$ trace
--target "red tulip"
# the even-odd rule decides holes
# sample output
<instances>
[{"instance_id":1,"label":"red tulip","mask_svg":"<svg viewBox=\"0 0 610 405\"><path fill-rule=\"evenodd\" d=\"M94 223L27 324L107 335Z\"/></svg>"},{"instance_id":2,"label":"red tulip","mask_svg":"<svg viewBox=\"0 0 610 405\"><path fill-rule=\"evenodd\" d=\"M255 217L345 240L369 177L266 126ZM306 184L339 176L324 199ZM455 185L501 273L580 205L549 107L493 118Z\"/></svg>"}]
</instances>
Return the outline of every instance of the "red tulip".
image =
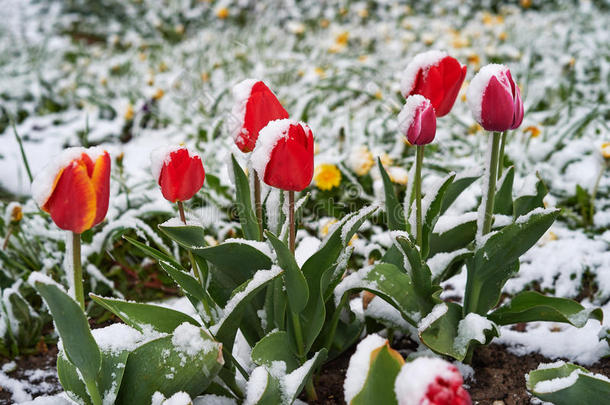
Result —
<instances>
[{"instance_id":1,"label":"red tulip","mask_svg":"<svg viewBox=\"0 0 610 405\"><path fill-rule=\"evenodd\" d=\"M436 129L436 118L434 108L428 99L420 95L410 95L407 99L405 104L398 117L400 131L406 136L410 144L415 145L424 145L430 143L434 140Z\"/></svg>"},{"instance_id":2,"label":"red tulip","mask_svg":"<svg viewBox=\"0 0 610 405\"><path fill-rule=\"evenodd\" d=\"M415 56L404 71L401 83L401 91L404 97L415 94L419 94L429 99L433 106L437 117L441 117L449 113L455 101L460 89L466 75L467 67L462 65L454 58L441 51L428 51Z\"/></svg>"},{"instance_id":3,"label":"red tulip","mask_svg":"<svg viewBox=\"0 0 610 405\"><path fill-rule=\"evenodd\" d=\"M59 228L79 234L99 223L105 218L109 203L110 172L111 162L107 152L99 148L84 148L76 147L67 149L43 170L34 180L32 184L32 191L33 197L42 209L50 214L52 219Z\"/></svg>"},{"instance_id":4,"label":"red tulip","mask_svg":"<svg viewBox=\"0 0 610 405\"><path fill-rule=\"evenodd\" d=\"M523 119L524 111L519 88L514 81L507 66L496 64L491 64L483 67L472 80L467 91L467 102L476 120L485 130L500 132L519 127Z\"/></svg>"},{"instance_id":5,"label":"red tulip","mask_svg":"<svg viewBox=\"0 0 610 405\"><path fill-rule=\"evenodd\" d=\"M238 84L233 88L233 92L236 102L233 112L233 116L239 120L234 137L234 141L241 151L245 153L253 150L255 146L260 130L266 126L269 122L274 120L287 118L290 116L282 106L273 92L261 81L257 81L253 79L246 79Z\"/></svg>"},{"instance_id":6,"label":"red tulip","mask_svg":"<svg viewBox=\"0 0 610 405\"><path fill-rule=\"evenodd\" d=\"M253 167L267 185L290 191L301 191L309 185L312 179L314 167L313 163L314 143L312 131L306 124L288 119L283 119L270 122L266 127L261 130L256 146L251 157Z\"/></svg>"},{"instance_id":7,"label":"red tulip","mask_svg":"<svg viewBox=\"0 0 610 405\"><path fill-rule=\"evenodd\" d=\"M456 367L444 360L437 358L420 357L403 366L395 382L395 391L399 405L471 405L471 400L469 394L463 387L463 378Z\"/></svg>"},{"instance_id":8,"label":"red tulip","mask_svg":"<svg viewBox=\"0 0 610 405\"><path fill-rule=\"evenodd\" d=\"M177 147L161 148L154 151L151 155L152 171L161 189L163 195L169 202L184 201L189 200L200 190L203 185L205 177L205 171L200 157L183 146Z\"/></svg>"}]
</instances>

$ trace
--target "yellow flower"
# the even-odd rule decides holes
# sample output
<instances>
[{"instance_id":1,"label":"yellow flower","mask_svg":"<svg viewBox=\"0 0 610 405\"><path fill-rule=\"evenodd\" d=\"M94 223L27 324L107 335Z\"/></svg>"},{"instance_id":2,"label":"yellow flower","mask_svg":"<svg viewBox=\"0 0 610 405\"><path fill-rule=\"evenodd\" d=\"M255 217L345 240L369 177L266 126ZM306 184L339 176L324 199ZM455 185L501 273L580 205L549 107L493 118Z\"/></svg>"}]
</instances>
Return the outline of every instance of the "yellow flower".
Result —
<instances>
[{"instance_id":1,"label":"yellow flower","mask_svg":"<svg viewBox=\"0 0 610 405\"><path fill-rule=\"evenodd\" d=\"M484 25L488 26L492 26L496 25L503 24L504 20L503 16L498 15L494 15L487 12L483 14L482 18Z\"/></svg>"},{"instance_id":2,"label":"yellow flower","mask_svg":"<svg viewBox=\"0 0 610 405\"><path fill-rule=\"evenodd\" d=\"M368 58L368 55L360 55L358 58L359 61L362 62L366 62Z\"/></svg>"},{"instance_id":3,"label":"yellow flower","mask_svg":"<svg viewBox=\"0 0 610 405\"><path fill-rule=\"evenodd\" d=\"M159 90L158 88L153 96L153 99L156 100L162 99L161 98L165 95L164 90L159 88Z\"/></svg>"},{"instance_id":4,"label":"yellow flower","mask_svg":"<svg viewBox=\"0 0 610 405\"><path fill-rule=\"evenodd\" d=\"M458 31L453 32L452 41L452 46L457 49L469 46L470 42L467 37L462 36Z\"/></svg>"},{"instance_id":5,"label":"yellow flower","mask_svg":"<svg viewBox=\"0 0 610 405\"><path fill-rule=\"evenodd\" d=\"M213 236L209 235L205 235L204 237L204 241L206 242L208 246L214 246L218 245L218 242Z\"/></svg>"},{"instance_id":6,"label":"yellow flower","mask_svg":"<svg viewBox=\"0 0 610 405\"><path fill-rule=\"evenodd\" d=\"M201 80L204 82L208 82L210 78L209 74L206 72L202 72L201 75Z\"/></svg>"},{"instance_id":7,"label":"yellow flower","mask_svg":"<svg viewBox=\"0 0 610 405\"><path fill-rule=\"evenodd\" d=\"M125 120L129 121L133 119L134 115L134 109L132 104L130 102L127 106L124 116Z\"/></svg>"},{"instance_id":8,"label":"yellow flower","mask_svg":"<svg viewBox=\"0 0 610 405\"><path fill-rule=\"evenodd\" d=\"M177 24L174 29L177 34L180 35L184 34L185 30L185 28L183 24Z\"/></svg>"},{"instance_id":9,"label":"yellow flower","mask_svg":"<svg viewBox=\"0 0 610 405\"><path fill-rule=\"evenodd\" d=\"M338 222L339 221L335 218L333 218L329 220L320 228L320 233L321 237L323 237L327 236L329 232L332 225Z\"/></svg>"},{"instance_id":10,"label":"yellow flower","mask_svg":"<svg viewBox=\"0 0 610 405\"><path fill-rule=\"evenodd\" d=\"M10 215L10 221L14 223L21 221L23 217L23 213L21 205L17 203L15 203L12 208Z\"/></svg>"},{"instance_id":11,"label":"yellow flower","mask_svg":"<svg viewBox=\"0 0 610 405\"><path fill-rule=\"evenodd\" d=\"M383 97L382 93L379 89L375 94L375 98L381 100Z\"/></svg>"},{"instance_id":12,"label":"yellow flower","mask_svg":"<svg viewBox=\"0 0 610 405\"><path fill-rule=\"evenodd\" d=\"M339 169L333 164L323 163L315 167L314 174L314 181L317 187L321 190L330 190L335 187L339 186L341 179L341 173Z\"/></svg>"},{"instance_id":13,"label":"yellow flower","mask_svg":"<svg viewBox=\"0 0 610 405\"><path fill-rule=\"evenodd\" d=\"M468 134L473 135L477 133L478 132L483 131L483 128L478 123L474 123L476 124L471 125L468 130Z\"/></svg>"},{"instance_id":14,"label":"yellow flower","mask_svg":"<svg viewBox=\"0 0 610 405\"><path fill-rule=\"evenodd\" d=\"M605 160L606 159L610 159L610 142L603 142L601 146L601 153Z\"/></svg>"},{"instance_id":15,"label":"yellow flower","mask_svg":"<svg viewBox=\"0 0 610 405\"><path fill-rule=\"evenodd\" d=\"M541 134L541 130L536 126L528 126L522 131L525 133L529 133L532 138L536 138L537 137Z\"/></svg>"},{"instance_id":16,"label":"yellow flower","mask_svg":"<svg viewBox=\"0 0 610 405\"><path fill-rule=\"evenodd\" d=\"M314 71L319 77L323 78L327 75L326 74L324 69L320 67L316 67L314 70Z\"/></svg>"},{"instance_id":17,"label":"yellow flower","mask_svg":"<svg viewBox=\"0 0 610 405\"><path fill-rule=\"evenodd\" d=\"M167 65L163 60L159 65L158 69L160 73L161 72L165 72L168 70L168 66Z\"/></svg>"},{"instance_id":18,"label":"yellow flower","mask_svg":"<svg viewBox=\"0 0 610 405\"><path fill-rule=\"evenodd\" d=\"M224 7L223 7L216 9L216 16L220 19L225 19L229 16L229 12L228 8Z\"/></svg>"},{"instance_id":19,"label":"yellow flower","mask_svg":"<svg viewBox=\"0 0 610 405\"><path fill-rule=\"evenodd\" d=\"M385 152L383 152L379 157L381 162L384 167L388 167L392 165L393 163L393 159Z\"/></svg>"},{"instance_id":20,"label":"yellow flower","mask_svg":"<svg viewBox=\"0 0 610 405\"><path fill-rule=\"evenodd\" d=\"M500 32L498 36L499 40L504 41L505 41L507 37L507 33L505 31L501 31L503 32Z\"/></svg>"},{"instance_id":21,"label":"yellow flower","mask_svg":"<svg viewBox=\"0 0 610 405\"><path fill-rule=\"evenodd\" d=\"M355 173L359 176L363 176L369 173L374 164L374 159L372 154L365 145L354 148L349 155L346 162L347 166Z\"/></svg>"},{"instance_id":22,"label":"yellow flower","mask_svg":"<svg viewBox=\"0 0 610 405\"><path fill-rule=\"evenodd\" d=\"M473 53L472 53L467 56L467 60L469 64L472 64L476 69L480 64L480 58L477 54Z\"/></svg>"},{"instance_id":23,"label":"yellow flower","mask_svg":"<svg viewBox=\"0 0 610 405\"><path fill-rule=\"evenodd\" d=\"M107 84L107 79L108 78L105 77L101 78L100 82L102 86L106 86Z\"/></svg>"},{"instance_id":24,"label":"yellow flower","mask_svg":"<svg viewBox=\"0 0 610 405\"><path fill-rule=\"evenodd\" d=\"M142 61L146 60L147 56L145 52L139 52L138 55L139 60Z\"/></svg>"},{"instance_id":25,"label":"yellow flower","mask_svg":"<svg viewBox=\"0 0 610 405\"><path fill-rule=\"evenodd\" d=\"M368 9L364 8L363 8L358 11L358 15L362 18L367 18L369 16L369 12Z\"/></svg>"},{"instance_id":26,"label":"yellow flower","mask_svg":"<svg viewBox=\"0 0 610 405\"><path fill-rule=\"evenodd\" d=\"M326 28L330 25L330 21L327 19L324 19L320 20L320 25L322 28Z\"/></svg>"},{"instance_id":27,"label":"yellow flower","mask_svg":"<svg viewBox=\"0 0 610 405\"><path fill-rule=\"evenodd\" d=\"M521 6L526 9L531 7L532 3L532 1L530 0L521 0L520 3Z\"/></svg>"},{"instance_id":28,"label":"yellow flower","mask_svg":"<svg viewBox=\"0 0 610 405\"><path fill-rule=\"evenodd\" d=\"M337 53L343 50L347 46L349 38L349 32L347 31L343 31L335 37L335 43L329 48L329 52L332 53Z\"/></svg>"},{"instance_id":29,"label":"yellow flower","mask_svg":"<svg viewBox=\"0 0 610 405\"><path fill-rule=\"evenodd\" d=\"M396 166L392 166L387 169L387 170L389 177L391 181L397 184L404 185L406 185L408 181L408 174L407 170L401 167Z\"/></svg>"}]
</instances>

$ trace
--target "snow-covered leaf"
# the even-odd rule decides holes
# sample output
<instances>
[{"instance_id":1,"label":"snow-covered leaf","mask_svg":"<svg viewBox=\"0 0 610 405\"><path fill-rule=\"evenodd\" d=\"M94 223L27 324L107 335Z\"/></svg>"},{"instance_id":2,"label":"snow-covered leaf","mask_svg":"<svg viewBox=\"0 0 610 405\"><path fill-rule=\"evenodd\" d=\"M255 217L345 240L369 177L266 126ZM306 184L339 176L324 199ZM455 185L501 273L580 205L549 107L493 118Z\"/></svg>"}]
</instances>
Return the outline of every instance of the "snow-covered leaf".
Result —
<instances>
[{"instance_id":1,"label":"snow-covered leaf","mask_svg":"<svg viewBox=\"0 0 610 405\"><path fill-rule=\"evenodd\" d=\"M252 359L256 364L271 367L274 361L283 361L286 365L287 372L291 372L299 366L298 360L289 336L285 331L274 331L268 334L257 343L252 350Z\"/></svg>"},{"instance_id":2,"label":"snow-covered leaf","mask_svg":"<svg viewBox=\"0 0 610 405\"><path fill-rule=\"evenodd\" d=\"M236 190L236 200L237 212L241 223L243 234L246 239L259 241L261 238L260 230L252 204L249 182L247 177L242 169L237 162L234 156L232 154L231 158L233 174Z\"/></svg>"}]
</instances>

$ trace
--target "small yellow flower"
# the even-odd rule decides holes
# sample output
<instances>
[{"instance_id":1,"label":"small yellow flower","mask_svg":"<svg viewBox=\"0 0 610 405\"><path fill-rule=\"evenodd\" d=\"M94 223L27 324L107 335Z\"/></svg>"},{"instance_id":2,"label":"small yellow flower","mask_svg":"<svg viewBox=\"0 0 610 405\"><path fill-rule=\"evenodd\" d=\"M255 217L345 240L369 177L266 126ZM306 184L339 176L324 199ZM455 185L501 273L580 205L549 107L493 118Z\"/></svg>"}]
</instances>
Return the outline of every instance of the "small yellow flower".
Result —
<instances>
[{"instance_id":1,"label":"small yellow flower","mask_svg":"<svg viewBox=\"0 0 610 405\"><path fill-rule=\"evenodd\" d=\"M358 11L358 15L363 19L368 17L369 15L369 11L367 10L369 9L363 8Z\"/></svg>"},{"instance_id":2,"label":"small yellow flower","mask_svg":"<svg viewBox=\"0 0 610 405\"><path fill-rule=\"evenodd\" d=\"M383 152L379 157L381 162L384 167L388 167L392 165L393 163L393 159L385 152Z\"/></svg>"},{"instance_id":3,"label":"small yellow flower","mask_svg":"<svg viewBox=\"0 0 610 405\"><path fill-rule=\"evenodd\" d=\"M368 55L360 55L358 58L359 61L362 62L366 62L368 58Z\"/></svg>"},{"instance_id":4,"label":"small yellow flower","mask_svg":"<svg viewBox=\"0 0 610 405\"><path fill-rule=\"evenodd\" d=\"M159 88L160 89L157 89L152 98L155 100L159 100L163 97L165 93L164 90Z\"/></svg>"},{"instance_id":5,"label":"small yellow flower","mask_svg":"<svg viewBox=\"0 0 610 405\"><path fill-rule=\"evenodd\" d=\"M158 68L159 72L165 72L169 69L168 68L167 64L163 61L159 64Z\"/></svg>"},{"instance_id":6,"label":"small yellow flower","mask_svg":"<svg viewBox=\"0 0 610 405\"><path fill-rule=\"evenodd\" d=\"M480 64L480 58L478 54L472 53L467 56L467 62L475 67L475 68L479 66Z\"/></svg>"},{"instance_id":7,"label":"small yellow flower","mask_svg":"<svg viewBox=\"0 0 610 405\"><path fill-rule=\"evenodd\" d=\"M228 8L224 7L223 7L216 9L216 16L220 19L225 19L229 16L229 12Z\"/></svg>"},{"instance_id":8,"label":"small yellow flower","mask_svg":"<svg viewBox=\"0 0 610 405\"><path fill-rule=\"evenodd\" d=\"M23 217L23 213L22 208L20 204L15 204L12 209L11 213L10 214L10 218L11 222L15 223L21 221Z\"/></svg>"},{"instance_id":9,"label":"small yellow flower","mask_svg":"<svg viewBox=\"0 0 610 405\"><path fill-rule=\"evenodd\" d=\"M494 15L487 12L483 14L482 18L484 25L489 26L491 26L503 24L504 20L503 16L498 15Z\"/></svg>"},{"instance_id":10,"label":"small yellow flower","mask_svg":"<svg viewBox=\"0 0 610 405\"><path fill-rule=\"evenodd\" d=\"M141 62L142 61L146 60L147 56L145 52L139 52L138 54L138 58Z\"/></svg>"},{"instance_id":11,"label":"small yellow flower","mask_svg":"<svg viewBox=\"0 0 610 405\"><path fill-rule=\"evenodd\" d=\"M316 67L314 70L315 74L319 76L320 78L324 78L326 75L326 73L324 69L320 67Z\"/></svg>"},{"instance_id":12,"label":"small yellow flower","mask_svg":"<svg viewBox=\"0 0 610 405\"><path fill-rule=\"evenodd\" d=\"M432 45L435 41L436 39L433 33L423 33L421 37L422 42L424 42L424 44L428 46Z\"/></svg>"},{"instance_id":13,"label":"small yellow flower","mask_svg":"<svg viewBox=\"0 0 610 405\"><path fill-rule=\"evenodd\" d=\"M474 123L476 124L471 125L468 130L468 134L473 135L484 130L483 129L478 123Z\"/></svg>"},{"instance_id":14,"label":"small yellow flower","mask_svg":"<svg viewBox=\"0 0 610 405\"><path fill-rule=\"evenodd\" d=\"M536 126L528 126L522 131L525 133L529 133L532 138L536 138L537 137L541 134L541 130Z\"/></svg>"},{"instance_id":15,"label":"small yellow flower","mask_svg":"<svg viewBox=\"0 0 610 405\"><path fill-rule=\"evenodd\" d=\"M147 77L146 82L148 86L152 86L154 83L154 81L155 79L153 74L148 74Z\"/></svg>"},{"instance_id":16,"label":"small yellow flower","mask_svg":"<svg viewBox=\"0 0 610 405\"><path fill-rule=\"evenodd\" d=\"M507 38L507 33L504 31L503 31L499 33L498 37L500 41L505 41Z\"/></svg>"},{"instance_id":17,"label":"small yellow flower","mask_svg":"<svg viewBox=\"0 0 610 405\"><path fill-rule=\"evenodd\" d=\"M107 79L108 78L105 77L101 78L100 83L102 86L106 86L107 84Z\"/></svg>"},{"instance_id":18,"label":"small yellow flower","mask_svg":"<svg viewBox=\"0 0 610 405\"><path fill-rule=\"evenodd\" d=\"M408 174L407 170L401 167L397 166L390 166L387 171L390 179L393 183L394 183L402 185L406 185L408 181Z\"/></svg>"},{"instance_id":19,"label":"small yellow flower","mask_svg":"<svg viewBox=\"0 0 610 405\"><path fill-rule=\"evenodd\" d=\"M218 245L218 242L213 236L209 235L205 235L204 237L204 241L206 242L208 246L214 246Z\"/></svg>"},{"instance_id":20,"label":"small yellow flower","mask_svg":"<svg viewBox=\"0 0 610 405\"><path fill-rule=\"evenodd\" d=\"M374 159L372 154L365 145L354 148L349 155L346 163L349 168L355 173L359 176L363 176L369 173L374 164Z\"/></svg>"},{"instance_id":21,"label":"small yellow flower","mask_svg":"<svg viewBox=\"0 0 610 405\"><path fill-rule=\"evenodd\" d=\"M180 35L184 34L185 30L185 28L183 24L177 24L174 29L177 34Z\"/></svg>"},{"instance_id":22,"label":"small yellow flower","mask_svg":"<svg viewBox=\"0 0 610 405\"><path fill-rule=\"evenodd\" d=\"M341 173L339 169L333 164L324 163L316 166L314 173L314 181L317 187L321 190L330 190L335 187L339 186L341 179Z\"/></svg>"},{"instance_id":23,"label":"small yellow flower","mask_svg":"<svg viewBox=\"0 0 610 405\"><path fill-rule=\"evenodd\" d=\"M343 31L343 32L337 35L335 39L335 43L339 45L343 45L343 46L347 45L349 38L349 32L347 31Z\"/></svg>"},{"instance_id":24,"label":"small yellow flower","mask_svg":"<svg viewBox=\"0 0 610 405\"><path fill-rule=\"evenodd\" d=\"M320 233L321 237L323 237L327 236L329 232L332 225L338 222L339 221L335 218L333 218L324 223L320 229Z\"/></svg>"},{"instance_id":25,"label":"small yellow flower","mask_svg":"<svg viewBox=\"0 0 610 405\"><path fill-rule=\"evenodd\" d=\"M452 41L451 42L453 47L457 49L469 46L470 42L468 38L464 36L463 36L457 31L455 31L452 37Z\"/></svg>"},{"instance_id":26,"label":"small yellow flower","mask_svg":"<svg viewBox=\"0 0 610 405\"><path fill-rule=\"evenodd\" d=\"M610 159L610 142L603 142L601 146L601 153L604 159Z\"/></svg>"},{"instance_id":27,"label":"small yellow flower","mask_svg":"<svg viewBox=\"0 0 610 405\"><path fill-rule=\"evenodd\" d=\"M530 0L521 0L520 3L521 6L526 9L531 7L532 3L532 1Z\"/></svg>"},{"instance_id":28,"label":"small yellow flower","mask_svg":"<svg viewBox=\"0 0 610 405\"><path fill-rule=\"evenodd\" d=\"M375 94L375 98L381 100L383 97L382 93L379 89Z\"/></svg>"},{"instance_id":29,"label":"small yellow flower","mask_svg":"<svg viewBox=\"0 0 610 405\"><path fill-rule=\"evenodd\" d=\"M326 28L330 25L330 21L327 19L321 19L320 21L320 25L322 28Z\"/></svg>"},{"instance_id":30,"label":"small yellow flower","mask_svg":"<svg viewBox=\"0 0 610 405\"><path fill-rule=\"evenodd\" d=\"M132 104L130 102L127 106L124 116L125 120L130 121L134 118L134 109Z\"/></svg>"}]
</instances>

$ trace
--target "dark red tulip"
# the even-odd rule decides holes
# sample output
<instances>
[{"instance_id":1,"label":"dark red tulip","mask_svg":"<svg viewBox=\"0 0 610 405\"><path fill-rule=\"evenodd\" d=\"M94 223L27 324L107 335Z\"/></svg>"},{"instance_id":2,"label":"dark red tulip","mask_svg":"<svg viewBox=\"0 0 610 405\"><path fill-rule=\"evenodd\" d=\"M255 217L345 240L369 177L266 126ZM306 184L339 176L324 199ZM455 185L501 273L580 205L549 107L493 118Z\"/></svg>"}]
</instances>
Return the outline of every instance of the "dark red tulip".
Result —
<instances>
[{"instance_id":1,"label":"dark red tulip","mask_svg":"<svg viewBox=\"0 0 610 405\"><path fill-rule=\"evenodd\" d=\"M407 98L405 105L398 116L399 126L401 133L405 135L410 144L415 145L423 145L433 142L436 131L436 117L434 109L430 101L426 98L420 95L412 95Z\"/></svg>"},{"instance_id":2,"label":"dark red tulip","mask_svg":"<svg viewBox=\"0 0 610 405\"><path fill-rule=\"evenodd\" d=\"M491 64L483 67L472 80L467 91L467 101L475 119L485 130L501 132L519 127L523 120L524 110L519 88L515 83L507 66L496 64Z\"/></svg>"},{"instance_id":3,"label":"dark red tulip","mask_svg":"<svg viewBox=\"0 0 610 405\"><path fill-rule=\"evenodd\" d=\"M77 147L67 149L59 156L36 177L32 185L32 195L42 209L50 214L52 219L59 228L79 234L98 224L105 218L109 206L110 172L111 162L108 152L99 148L84 148Z\"/></svg>"},{"instance_id":4,"label":"dark red tulip","mask_svg":"<svg viewBox=\"0 0 610 405\"><path fill-rule=\"evenodd\" d=\"M185 146L156 149L151 156L153 174L157 180L163 195L169 202L184 201L189 200L200 190L203 185L205 177L205 173L201 158L196 154L190 151Z\"/></svg>"},{"instance_id":5,"label":"dark red tulip","mask_svg":"<svg viewBox=\"0 0 610 405\"><path fill-rule=\"evenodd\" d=\"M244 153L252 151L254 149L260 130L266 126L269 122L274 120L287 118L290 116L283 107L275 95L262 81L257 81L250 78L239 83L233 88L233 92L236 102L233 112L233 116L238 120L235 131L234 140L239 149Z\"/></svg>"},{"instance_id":6,"label":"dark red tulip","mask_svg":"<svg viewBox=\"0 0 610 405\"><path fill-rule=\"evenodd\" d=\"M401 92L405 98L414 94L419 94L429 99L435 111L437 117L441 117L449 113L455 101L466 75L467 67L462 65L454 58L441 51L428 51L415 56L403 73L401 84Z\"/></svg>"},{"instance_id":7,"label":"dark red tulip","mask_svg":"<svg viewBox=\"0 0 610 405\"><path fill-rule=\"evenodd\" d=\"M256 146L251 157L253 166L259 176L267 185L289 191L302 191L311 183L314 169L313 159L314 151L314 141L312 131L306 124L288 119L283 119L270 122L266 127L261 130Z\"/></svg>"}]
</instances>

